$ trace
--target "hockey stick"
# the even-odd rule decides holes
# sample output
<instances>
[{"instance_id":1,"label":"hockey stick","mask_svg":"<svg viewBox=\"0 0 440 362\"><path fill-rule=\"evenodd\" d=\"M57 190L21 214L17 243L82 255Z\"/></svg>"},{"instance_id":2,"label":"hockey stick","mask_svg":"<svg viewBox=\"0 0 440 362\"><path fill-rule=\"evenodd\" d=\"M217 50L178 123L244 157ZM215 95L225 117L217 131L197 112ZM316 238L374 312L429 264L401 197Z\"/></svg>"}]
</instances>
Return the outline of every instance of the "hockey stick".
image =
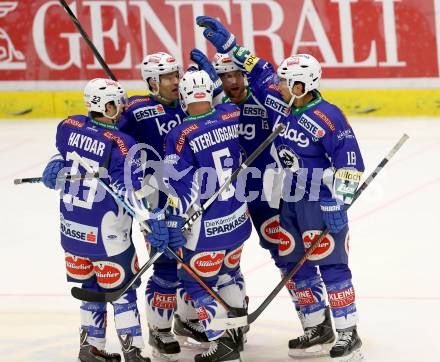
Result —
<instances>
[{"instance_id":1,"label":"hockey stick","mask_svg":"<svg viewBox=\"0 0 440 362\"><path fill-rule=\"evenodd\" d=\"M56 180L61 182L66 181L74 181L87 179L91 179L95 177L101 177L96 173L92 173L94 174L76 175L67 175L59 177L58 176ZM31 178L24 178L14 179L14 184L17 185L25 183L38 183L42 182L42 177L33 177Z\"/></svg>"},{"instance_id":2,"label":"hockey stick","mask_svg":"<svg viewBox=\"0 0 440 362\"><path fill-rule=\"evenodd\" d=\"M317 239L312 243L310 247L301 259L297 263L282 279L274 289L255 311L248 315L236 318L232 318L214 319L210 324L210 329L216 330L220 330L236 328L248 325L254 322L268 306L289 280L293 277L322 241L329 232L327 228L325 228ZM369 185L381 170L402 146L410 136L404 134L399 140L386 157L384 158L370 175L357 190L350 205L347 205L347 209L351 206Z\"/></svg>"},{"instance_id":3,"label":"hockey stick","mask_svg":"<svg viewBox=\"0 0 440 362\"><path fill-rule=\"evenodd\" d=\"M107 74L112 80L117 81L117 79L104 60L99 52L91 41L88 35L83 28L81 24L68 5L65 0L59 0L60 4L62 5L83 38L94 54L96 58Z\"/></svg>"},{"instance_id":4,"label":"hockey stick","mask_svg":"<svg viewBox=\"0 0 440 362\"><path fill-rule=\"evenodd\" d=\"M130 280L124 287L116 291L110 292L99 292L73 287L71 291L72 295L77 299L88 301L102 301L111 302L116 300L126 292L142 275L152 263L150 265L151 258ZM280 124L276 127L274 132L262 143L222 185L219 190L212 195L203 205L202 210L206 210L218 196L223 191L233 182L236 180L240 172L250 165L257 156L275 139L277 135L283 131L284 126ZM208 293L228 310L238 316L245 314L245 309L241 308L231 307L208 286L204 282L193 269L184 263L183 259L170 248L166 249L182 266L190 274L208 291ZM118 197L111 188L100 179L98 179L102 186L114 197L117 202L136 218L136 216L131 207ZM187 220L181 231L186 231L189 224L192 225L196 219L203 214L197 211L189 219L193 221L190 224ZM74 155L88 172L92 171L89 165L82 160L79 155ZM155 256L159 257L163 252L156 252ZM197 212L198 217L194 217ZM145 223L141 220L141 225Z\"/></svg>"}]
</instances>

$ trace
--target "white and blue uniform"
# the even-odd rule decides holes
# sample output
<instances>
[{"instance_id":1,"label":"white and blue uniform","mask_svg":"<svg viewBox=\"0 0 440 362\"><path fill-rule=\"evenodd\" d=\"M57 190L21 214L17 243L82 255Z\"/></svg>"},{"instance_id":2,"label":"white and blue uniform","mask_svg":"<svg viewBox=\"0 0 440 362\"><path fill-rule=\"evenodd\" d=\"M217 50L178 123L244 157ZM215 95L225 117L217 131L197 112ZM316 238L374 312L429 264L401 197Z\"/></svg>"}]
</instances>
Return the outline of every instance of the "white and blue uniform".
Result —
<instances>
[{"instance_id":1,"label":"white and blue uniform","mask_svg":"<svg viewBox=\"0 0 440 362\"><path fill-rule=\"evenodd\" d=\"M60 221L61 243L65 253L66 268L68 281L82 283L82 287L96 291L120 289L138 270L137 256L131 238L132 217L123 210L98 182L96 178L79 181L66 182L60 202ZM135 173L139 163L138 154L128 157L130 148L135 144L134 140L111 125L94 121L90 117L75 115L64 120L58 125L56 137L56 146L71 174L84 173L84 169L75 157L76 153L96 171L101 167L107 170L109 184L124 197L141 188L142 173ZM129 334L133 336L133 345L139 348L143 348L143 343L135 290L131 289L118 300L113 302L116 328L119 336ZM88 331L88 342L102 350L105 344L106 318L106 303L82 302L81 313L82 328Z\"/></svg>"},{"instance_id":2,"label":"white and blue uniform","mask_svg":"<svg viewBox=\"0 0 440 362\"><path fill-rule=\"evenodd\" d=\"M278 88L278 79L271 65L265 61L252 55L241 65L246 71L251 90L260 103L264 105L272 126L282 122L286 127L285 131L278 136L274 143L277 154L285 169L282 194L282 203L280 221L281 226L280 235L287 236L280 239L277 265L284 271L290 270L302 256L311 243L325 227L319 201L334 198L333 179L334 171L343 176L347 169L347 184L336 185L337 192L344 193L344 187L350 187L350 177L360 177L364 169L362 157L353 131L339 108L323 99L318 91L313 91L313 100L303 107L290 109L283 99ZM323 311L326 304L323 279L335 321L337 330L353 327L357 322L354 290L351 281L351 272L348 266L348 226L337 233L328 235L297 274L290 285L295 289L294 297L299 308L304 316L304 327L315 326L323 321Z\"/></svg>"},{"instance_id":3,"label":"white and blue uniform","mask_svg":"<svg viewBox=\"0 0 440 362\"><path fill-rule=\"evenodd\" d=\"M176 127L166 136L166 148L165 172L173 197L173 203L181 215L189 214L209 198L240 164L240 147L239 143L240 125L239 120L240 110L235 104L222 104L205 114L187 117L182 124ZM246 202L235 197L237 182L233 182L211 205L193 225L191 231L187 236L187 243L183 251L183 258L205 281L211 287L222 285L219 289L220 296L224 293L231 294L231 288L237 293L242 293L235 278L238 270L244 241L250 237L251 227ZM198 316L210 341L220 337L223 332L209 330L209 324L214 317L226 317L226 310L220 305L189 275L183 270L179 270L179 276L183 281L184 287L193 300L198 310ZM243 299L239 298L241 304Z\"/></svg>"},{"instance_id":4,"label":"white and blue uniform","mask_svg":"<svg viewBox=\"0 0 440 362\"><path fill-rule=\"evenodd\" d=\"M164 144L166 135L175 127L181 124L186 115L178 102L171 106L161 103L151 96L134 96L129 98L129 102L125 113L126 122L122 125L122 129L133 137L139 143L146 144L141 149L146 152L146 158L143 162L143 166L145 175L144 184L152 185L161 191L152 192L148 199L153 208L164 207L167 199L166 189L163 185L162 165L164 156ZM177 264L175 260L162 255L153 266L153 273L147 284L146 296L147 320L150 325L162 329L170 328L172 324L174 311L178 305L185 305L187 311L191 310L191 301L182 289L177 277ZM193 320L196 316L195 312L190 316ZM176 293L178 298L176 303Z\"/></svg>"}]
</instances>

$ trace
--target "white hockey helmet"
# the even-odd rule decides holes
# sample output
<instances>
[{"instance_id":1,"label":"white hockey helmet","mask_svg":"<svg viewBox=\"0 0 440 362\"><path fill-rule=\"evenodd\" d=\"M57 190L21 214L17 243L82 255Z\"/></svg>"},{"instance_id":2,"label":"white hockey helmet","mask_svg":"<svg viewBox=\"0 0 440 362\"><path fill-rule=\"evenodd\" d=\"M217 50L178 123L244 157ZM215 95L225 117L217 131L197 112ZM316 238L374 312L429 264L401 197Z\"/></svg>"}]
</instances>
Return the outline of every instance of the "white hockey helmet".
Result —
<instances>
[{"instance_id":1,"label":"white hockey helmet","mask_svg":"<svg viewBox=\"0 0 440 362\"><path fill-rule=\"evenodd\" d=\"M177 71L180 73L182 68L179 62L177 62L176 58L169 54L164 52L157 52L159 53L148 54L143 60L141 64L141 71L142 77L147 83L147 87L149 91L153 92L149 85L148 80L151 78L159 84L160 82L160 75L165 74L171 73Z\"/></svg>"},{"instance_id":2,"label":"white hockey helmet","mask_svg":"<svg viewBox=\"0 0 440 362\"><path fill-rule=\"evenodd\" d=\"M123 106L127 103L127 94L119 82L103 78L95 78L87 83L84 89L84 98L85 104L89 112L96 112L101 113L108 118L115 119L122 111ZM113 101L119 112L112 116L106 115L106 104Z\"/></svg>"},{"instance_id":3,"label":"white hockey helmet","mask_svg":"<svg viewBox=\"0 0 440 362\"><path fill-rule=\"evenodd\" d=\"M227 73L233 71L240 70L240 69L233 61L231 57L227 54L216 53L213 59L212 64L215 70L218 75L225 73Z\"/></svg>"},{"instance_id":4,"label":"white hockey helmet","mask_svg":"<svg viewBox=\"0 0 440 362\"><path fill-rule=\"evenodd\" d=\"M213 93L214 89L214 84L210 78L207 72L203 70L190 70L185 73L179 84L179 93L181 106L184 111L186 111L189 104L197 102L209 102L212 104Z\"/></svg>"},{"instance_id":5,"label":"white hockey helmet","mask_svg":"<svg viewBox=\"0 0 440 362\"><path fill-rule=\"evenodd\" d=\"M318 88L322 73L321 64L312 56L308 54L296 54L284 60L283 61L278 68L277 74L280 79L286 79L290 93L294 96L292 92L292 88L295 82L302 82L304 85L304 93L300 96L296 96L296 98L301 98L310 91Z\"/></svg>"}]
</instances>

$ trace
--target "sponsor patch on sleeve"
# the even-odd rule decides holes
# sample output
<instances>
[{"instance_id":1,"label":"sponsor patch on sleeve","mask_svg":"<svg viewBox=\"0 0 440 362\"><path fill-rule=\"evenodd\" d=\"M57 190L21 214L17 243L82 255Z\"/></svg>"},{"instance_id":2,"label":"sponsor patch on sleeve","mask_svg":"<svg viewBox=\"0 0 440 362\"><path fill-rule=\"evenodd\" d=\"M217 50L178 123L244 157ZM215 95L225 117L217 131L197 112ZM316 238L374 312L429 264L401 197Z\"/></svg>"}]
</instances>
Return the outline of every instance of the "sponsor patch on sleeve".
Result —
<instances>
[{"instance_id":1,"label":"sponsor patch on sleeve","mask_svg":"<svg viewBox=\"0 0 440 362\"><path fill-rule=\"evenodd\" d=\"M250 54L246 59L244 63L243 64L244 67L247 72L250 73L255 66L259 60L260 59L256 56L252 54Z\"/></svg>"},{"instance_id":2,"label":"sponsor patch on sleeve","mask_svg":"<svg viewBox=\"0 0 440 362\"><path fill-rule=\"evenodd\" d=\"M115 142L119 150L123 156L127 156L129 150L125 143L123 139L117 135L107 130L103 132L103 136L106 138Z\"/></svg>"},{"instance_id":3,"label":"sponsor patch on sleeve","mask_svg":"<svg viewBox=\"0 0 440 362\"><path fill-rule=\"evenodd\" d=\"M330 119L325 113L318 109L316 109L312 112L323 121L332 132L335 132L336 128L334 124Z\"/></svg>"},{"instance_id":4,"label":"sponsor patch on sleeve","mask_svg":"<svg viewBox=\"0 0 440 362\"><path fill-rule=\"evenodd\" d=\"M72 126L78 128L83 128L85 124L84 122L71 118L66 118L68 119L64 120L63 124Z\"/></svg>"},{"instance_id":5,"label":"sponsor patch on sleeve","mask_svg":"<svg viewBox=\"0 0 440 362\"><path fill-rule=\"evenodd\" d=\"M139 103L144 102L149 102L150 100L150 98L148 97L141 97L143 98L138 98L133 100L128 103L127 108L128 109L133 106Z\"/></svg>"},{"instance_id":6,"label":"sponsor patch on sleeve","mask_svg":"<svg viewBox=\"0 0 440 362\"><path fill-rule=\"evenodd\" d=\"M221 119L224 120L228 120L239 117L240 115L240 110L236 110L236 111L225 113L221 116Z\"/></svg>"},{"instance_id":7,"label":"sponsor patch on sleeve","mask_svg":"<svg viewBox=\"0 0 440 362\"><path fill-rule=\"evenodd\" d=\"M199 129L199 126L196 124L191 124L191 125L187 127L181 131L176 143L175 149L177 154L180 154L182 151L185 144L185 141L188 135L198 129Z\"/></svg>"}]
</instances>

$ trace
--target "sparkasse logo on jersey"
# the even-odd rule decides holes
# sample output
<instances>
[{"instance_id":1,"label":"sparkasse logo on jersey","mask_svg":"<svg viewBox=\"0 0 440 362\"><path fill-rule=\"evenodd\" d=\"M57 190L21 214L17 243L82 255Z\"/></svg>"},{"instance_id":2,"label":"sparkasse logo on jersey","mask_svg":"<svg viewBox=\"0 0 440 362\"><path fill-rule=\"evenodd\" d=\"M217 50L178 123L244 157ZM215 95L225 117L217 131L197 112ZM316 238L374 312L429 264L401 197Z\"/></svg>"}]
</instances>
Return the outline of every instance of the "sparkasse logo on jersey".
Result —
<instances>
[{"instance_id":1,"label":"sparkasse logo on jersey","mask_svg":"<svg viewBox=\"0 0 440 362\"><path fill-rule=\"evenodd\" d=\"M137 122L141 121L141 120L150 118L158 116L165 114L165 111L162 105L158 104L153 106L143 107L135 110L133 113Z\"/></svg>"},{"instance_id":2,"label":"sparkasse logo on jersey","mask_svg":"<svg viewBox=\"0 0 440 362\"><path fill-rule=\"evenodd\" d=\"M65 219L61 216L60 225L61 233L65 236L76 240L88 243L97 244L98 228L92 226L81 224Z\"/></svg>"}]
</instances>

